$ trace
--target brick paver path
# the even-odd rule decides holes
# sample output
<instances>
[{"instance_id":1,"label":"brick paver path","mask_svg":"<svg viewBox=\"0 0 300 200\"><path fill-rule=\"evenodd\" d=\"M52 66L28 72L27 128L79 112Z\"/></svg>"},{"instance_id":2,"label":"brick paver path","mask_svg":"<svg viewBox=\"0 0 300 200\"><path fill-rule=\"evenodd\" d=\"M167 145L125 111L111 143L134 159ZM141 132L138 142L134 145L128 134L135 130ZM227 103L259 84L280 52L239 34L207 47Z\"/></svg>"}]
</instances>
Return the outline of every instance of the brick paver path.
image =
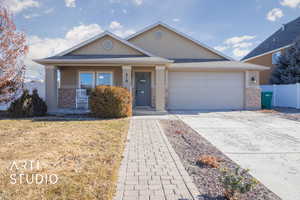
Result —
<instances>
[{"instance_id":1,"label":"brick paver path","mask_svg":"<svg viewBox=\"0 0 300 200\"><path fill-rule=\"evenodd\" d=\"M161 128L158 121L154 119L132 119L129 131L128 143L124 153L124 158L119 173L117 193L114 200L189 200L196 199L197 190L191 179L181 163L178 157L168 141Z\"/></svg>"}]
</instances>

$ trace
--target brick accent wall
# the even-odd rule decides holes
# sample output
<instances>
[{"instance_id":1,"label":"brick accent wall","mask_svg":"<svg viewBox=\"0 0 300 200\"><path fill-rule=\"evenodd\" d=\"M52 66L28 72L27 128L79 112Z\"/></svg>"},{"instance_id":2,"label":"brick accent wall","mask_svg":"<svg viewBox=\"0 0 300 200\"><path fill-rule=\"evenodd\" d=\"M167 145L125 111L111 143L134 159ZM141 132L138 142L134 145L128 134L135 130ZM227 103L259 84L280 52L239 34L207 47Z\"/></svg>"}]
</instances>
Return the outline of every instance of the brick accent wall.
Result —
<instances>
[{"instance_id":1,"label":"brick accent wall","mask_svg":"<svg viewBox=\"0 0 300 200\"><path fill-rule=\"evenodd\" d=\"M250 88L245 88L245 108L248 109L261 109L261 89L256 87L248 87Z\"/></svg>"},{"instance_id":2,"label":"brick accent wall","mask_svg":"<svg viewBox=\"0 0 300 200\"><path fill-rule=\"evenodd\" d=\"M59 108L75 108L76 106L76 89L68 88L60 88L58 92L58 104Z\"/></svg>"}]
</instances>

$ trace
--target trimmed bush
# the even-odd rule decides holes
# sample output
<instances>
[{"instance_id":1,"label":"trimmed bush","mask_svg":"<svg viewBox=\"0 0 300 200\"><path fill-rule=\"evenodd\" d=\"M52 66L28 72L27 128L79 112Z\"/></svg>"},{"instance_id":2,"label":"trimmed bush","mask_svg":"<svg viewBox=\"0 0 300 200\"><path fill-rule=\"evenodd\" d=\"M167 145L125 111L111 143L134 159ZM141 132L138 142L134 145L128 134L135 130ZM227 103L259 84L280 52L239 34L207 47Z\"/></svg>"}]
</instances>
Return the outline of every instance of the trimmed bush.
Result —
<instances>
[{"instance_id":1,"label":"trimmed bush","mask_svg":"<svg viewBox=\"0 0 300 200\"><path fill-rule=\"evenodd\" d=\"M31 111L33 116L45 116L47 112L47 106L45 102L42 98L39 97L38 92L36 89L34 89L31 97L32 101L32 111Z\"/></svg>"},{"instance_id":2,"label":"trimmed bush","mask_svg":"<svg viewBox=\"0 0 300 200\"><path fill-rule=\"evenodd\" d=\"M91 114L96 117L103 118L115 118L128 117L132 115L132 100L130 92L126 89L121 87L109 86L99 86L92 90L90 97L90 104Z\"/></svg>"},{"instance_id":3,"label":"trimmed bush","mask_svg":"<svg viewBox=\"0 0 300 200\"><path fill-rule=\"evenodd\" d=\"M39 97L38 92L35 88L32 95L30 95L28 90L24 90L23 93L20 98L17 99L13 102L11 104L8 110L9 116L14 117L28 117L45 116L47 112L47 106L45 102Z\"/></svg>"}]
</instances>

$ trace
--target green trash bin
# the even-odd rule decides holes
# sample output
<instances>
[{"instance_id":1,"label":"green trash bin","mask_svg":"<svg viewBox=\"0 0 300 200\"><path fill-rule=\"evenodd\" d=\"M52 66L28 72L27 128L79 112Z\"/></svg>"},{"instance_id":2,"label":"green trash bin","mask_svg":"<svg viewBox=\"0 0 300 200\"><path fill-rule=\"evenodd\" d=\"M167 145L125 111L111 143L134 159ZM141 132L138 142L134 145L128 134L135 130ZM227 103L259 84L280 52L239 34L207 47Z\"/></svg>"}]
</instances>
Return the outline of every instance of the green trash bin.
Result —
<instances>
[{"instance_id":1,"label":"green trash bin","mask_svg":"<svg viewBox=\"0 0 300 200\"><path fill-rule=\"evenodd\" d=\"M262 109L272 109L272 102L273 92L262 92L261 97Z\"/></svg>"}]
</instances>

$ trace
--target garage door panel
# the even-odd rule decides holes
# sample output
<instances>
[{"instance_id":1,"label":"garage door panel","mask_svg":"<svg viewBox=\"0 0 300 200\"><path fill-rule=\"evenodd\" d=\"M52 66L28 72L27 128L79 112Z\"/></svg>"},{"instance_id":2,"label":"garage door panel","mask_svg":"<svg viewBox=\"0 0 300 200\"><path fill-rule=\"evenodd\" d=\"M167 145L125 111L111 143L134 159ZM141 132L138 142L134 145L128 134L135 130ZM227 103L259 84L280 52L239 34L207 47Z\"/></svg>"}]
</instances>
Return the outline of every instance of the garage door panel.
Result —
<instances>
[{"instance_id":1,"label":"garage door panel","mask_svg":"<svg viewBox=\"0 0 300 200\"><path fill-rule=\"evenodd\" d=\"M168 103L169 109L178 110L213 109L243 109L244 85L244 77L243 73L228 73L206 72L169 72L169 101Z\"/></svg>"}]
</instances>

